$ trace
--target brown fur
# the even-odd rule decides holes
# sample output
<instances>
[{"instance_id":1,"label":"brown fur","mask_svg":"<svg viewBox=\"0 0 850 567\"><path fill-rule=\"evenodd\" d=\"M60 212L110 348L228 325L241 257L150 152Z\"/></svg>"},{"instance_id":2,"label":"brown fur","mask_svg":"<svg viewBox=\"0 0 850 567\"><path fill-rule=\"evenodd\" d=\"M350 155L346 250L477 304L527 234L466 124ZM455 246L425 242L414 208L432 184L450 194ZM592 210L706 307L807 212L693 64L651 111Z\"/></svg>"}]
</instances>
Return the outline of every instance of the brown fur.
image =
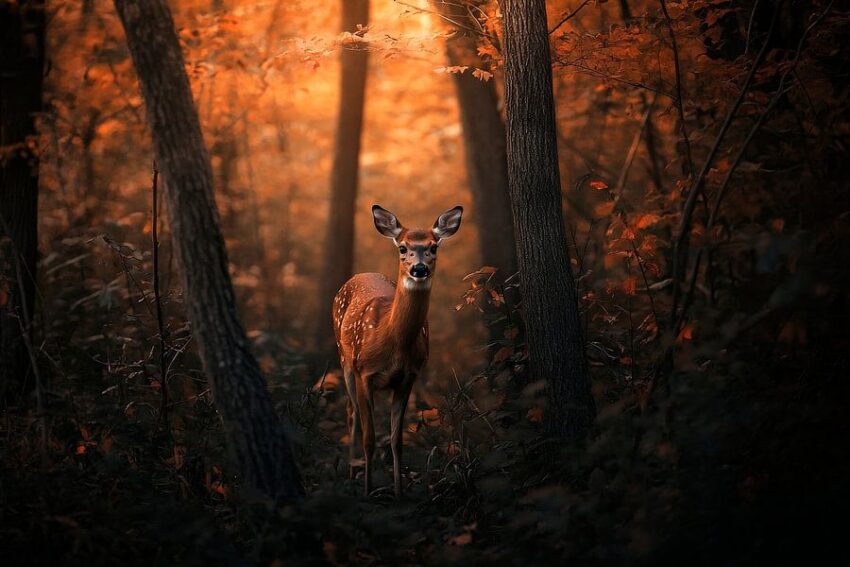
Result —
<instances>
[{"instance_id":1,"label":"brown fur","mask_svg":"<svg viewBox=\"0 0 850 567\"><path fill-rule=\"evenodd\" d=\"M430 293L430 278L427 289L407 289L403 283L412 265L420 261L427 264L433 275L437 255L430 249L438 242L432 231L404 230L396 240L410 251L400 257L397 286L382 274L372 273L357 274L344 284L335 297L333 308L334 327L341 364L349 396L348 411L351 456L353 461L358 428L362 429L366 472L365 488L367 495L371 488L371 462L374 449L373 391L389 389L393 392L392 425L392 446L394 458L394 481L396 494L401 493L400 470L403 416L411 388L428 357L428 338L427 317Z\"/></svg>"}]
</instances>

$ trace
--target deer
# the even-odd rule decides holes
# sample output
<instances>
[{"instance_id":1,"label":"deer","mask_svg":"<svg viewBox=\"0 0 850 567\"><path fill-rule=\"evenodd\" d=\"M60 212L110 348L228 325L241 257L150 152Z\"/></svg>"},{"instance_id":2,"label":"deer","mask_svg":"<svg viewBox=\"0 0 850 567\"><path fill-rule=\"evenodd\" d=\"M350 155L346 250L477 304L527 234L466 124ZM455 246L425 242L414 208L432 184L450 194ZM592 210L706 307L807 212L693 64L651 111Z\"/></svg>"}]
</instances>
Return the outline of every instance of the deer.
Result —
<instances>
[{"instance_id":1,"label":"deer","mask_svg":"<svg viewBox=\"0 0 850 567\"><path fill-rule=\"evenodd\" d=\"M368 498L372 488L372 470L375 442L373 415L375 391L391 390L391 443L395 497L399 498L402 492L401 473L404 416L413 384L422 371L429 354L428 314L430 293L436 268L437 252L442 242L455 234L460 226L463 209L457 206L441 214L430 229L405 228L393 213L378 205L372 205L372 213L375 227L380 235L392 240L399 257L397 283L380 273L358 273L348 280L335 295L332 308L334 330L347 397L347 425L349 437L349 477L354 480L356 447L359 436L364 457L364 493Z\"/></svg>"}]
</instances>

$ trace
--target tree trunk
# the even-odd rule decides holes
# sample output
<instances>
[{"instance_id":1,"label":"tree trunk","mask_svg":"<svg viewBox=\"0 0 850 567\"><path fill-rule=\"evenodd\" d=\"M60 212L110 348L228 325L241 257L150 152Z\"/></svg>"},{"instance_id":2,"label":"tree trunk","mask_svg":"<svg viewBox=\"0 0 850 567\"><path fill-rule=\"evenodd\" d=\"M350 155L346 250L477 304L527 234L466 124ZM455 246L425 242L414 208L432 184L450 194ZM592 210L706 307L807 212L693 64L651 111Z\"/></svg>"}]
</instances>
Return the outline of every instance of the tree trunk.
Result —
<instances>
[{"instance_id":1,"label":"tree trunk","mask_svg":"<svg viewBox=\"0 0 850 567\"><path fill-rule=\"evenodd\" d=\"M620 6L621 18L625 23L632 18L630 7L627 0L620 0L619 2Z\"/></svg>"},{"instance_id":2,"label":"tree trunk","mask_svg":"<svg viewBox=\"0 0 850 567\"><path fill-rule=\"evenodd\" d=\"M359 162L368 60L368 52L355 45L342 46L340 58L341 74L339 106L331 184L329 219L326 226L326 249L334 251L325 255L321 276L317 333L317 348L328 352L333 345L331 310L334 295L353 273L355 231L354 227L355 211L359 177ZM369 0L341 0L342 10L342 31L356 33L358 23L366 27L369 16Z\"/></svg>"},{"instance_id":3,"label":"tree trunk","mask_svg":"<svg viewBox=\"0 0 850 567\"><path fill-rule=\"evenodd\" d=\"M233 288L228 271L228 263L213 194L212 171L202 134L171 13L165 0L115 0L140 82L157 161L163 173L172 226L172 237L180 267L188 313L218 410L222 417L230 448L242 475L241 484L267 497L288 501L300 499L303 490L286 433L274 410L271 398L236 311Z\"/></svg>"},{"instance_id":4,"label":"tree trunk","mask_svg":"<svg viewBox=\"0 0 850 567\"><path fill-rule=\"evenodd\" d=\"M447 41L447 58L450 65L471 67L465 72L452 74L458 99L465 152L467 176L474 204L474 216L479 229L479 245L482 264L497 267L500 282L516 273L517 264L514 231L508 192L508 184L505 127L498 106L499 102L494 80L481 81L472 75L473 68L489 71L489 66L478 54L476 37L468 31L478 26L464 5L457 3L435 2L436 6L455 24L455 35ZM499 348L509 321L503 319L489 323L491 354Z\"/></svg>"},{"instance_id":5,"label":"tree trunk","mask_svg":"<svg viewBox=\"0 0 850 567\"><path fill-rule=\"evenodd\" d=\"M466 158L467 173L474 203L476 220L480 233L479 244L483 264L497 267L505 278L516 273L517 265L513 224L508 193L508 183L505 126L498 108L498 98L494 82L479 80L472 75L471 68L489 70L489 66L478 55L476 38L458 27L455 36L447 42L447 56L451 66L470 66L470 71L452 74L458 98ZM466 22L469 18L467 11L458 4L440 4L453 21ZM469 27L474 29L474 23L470 22Z\"/></svg>"},{"instance_id":6,"label":"tree trunk","mask_svg":"<svg viewBox=\"0 0 850 567\"><path fill-rule=\"evenodd\" d=\"M11 401L34 388L33 375L23 333L30 332L34 307L37 248L38 156L28 142L28 137L36 135L35 116L41 109L45 26L44 2L37 0L0 4L0 398Z\"/></svg>"},{"instance_id":7,"label":"tree trunk","mask_svg":"<svg viewBox=\"0 0 850 567\"><path fill-rule=\"evenodd\" d=\"M331 176L330 210L325 233L326 248L334 250L332 254L325 254L319 289L319 316L316 334L316 344L320 351L330 351L333 344L333 328L331 324L331 307L337 291L350 278L354 268L354 221L360 165L360 135L363 129L363 108L366 97L366 74L369 62L369 53L364 49L359 49L356 44L341 47L339 62L341 74L333 169ZM342 32L357 32L357 24L365 25L369 23L369 0L342 0Z\"/></svg>"},{"instance_id":8,"label":"tree trunk","mask_svg":"<svg viewBox=\"0 0 850 567\"><path fill-rule=\"evenodd\" d=\"M507 143L509 188L513 215L531 370L536 379L546 379L549 404L546 413L546 426L550 434L566 439L577 439L589 431L595 419L595 406L591 392L575 288L565 234L559 174L549 41L544 0L502 0L504 36Z\"/></svg>"}]
</instances>

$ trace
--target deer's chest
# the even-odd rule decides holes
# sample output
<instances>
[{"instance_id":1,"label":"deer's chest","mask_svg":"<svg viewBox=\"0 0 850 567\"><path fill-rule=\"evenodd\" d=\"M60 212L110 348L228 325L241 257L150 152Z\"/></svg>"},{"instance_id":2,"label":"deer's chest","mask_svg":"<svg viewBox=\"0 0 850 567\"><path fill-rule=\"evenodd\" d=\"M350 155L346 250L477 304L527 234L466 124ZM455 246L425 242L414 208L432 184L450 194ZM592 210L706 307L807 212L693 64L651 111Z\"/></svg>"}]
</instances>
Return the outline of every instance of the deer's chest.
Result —
<instances>
[{"instance_id":1,"label":"deer's chest","mask_svg":"<svg viewBox=\"0 0 850 567\"><path fill-rule=\"evenodd\" d=\"M361 375L369 377L372 388L377 389L395 388L409 378L418 375L427 358L427 340L423 335L410 347L401 349L392 344L385 344L382 348L360 353L360 359L356 365Z\"/></svg>"}]
</instances>

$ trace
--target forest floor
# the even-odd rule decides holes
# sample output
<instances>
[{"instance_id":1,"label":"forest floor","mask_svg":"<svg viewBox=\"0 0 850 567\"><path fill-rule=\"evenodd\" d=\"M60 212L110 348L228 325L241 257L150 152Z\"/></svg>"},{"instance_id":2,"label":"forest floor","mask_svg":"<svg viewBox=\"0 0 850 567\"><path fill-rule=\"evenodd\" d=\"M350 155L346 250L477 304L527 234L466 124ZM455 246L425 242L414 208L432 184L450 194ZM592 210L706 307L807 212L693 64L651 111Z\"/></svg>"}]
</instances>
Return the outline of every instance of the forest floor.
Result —
<instances>
[{"instance_id":1,"label":"forest floor","mask_svg":"<svg viewBox=\"0 0 850 567\"><path fill-rule=\"evenodd\" d=\"M425 386L430 394L412 400L408 414L405 450L405 494L398 502L392 495L385 405L379 398L376 490L362 497L362 477L349 481L345 424L345 397L333 372L318 381L302 361L285 363L285 356L269 378L279 411L290 417L296 452L308 495L301 507L276 509L242 494L229 473L218 419L205 390L172 415L172 433L157 425L155 388L127 385L126 391L70 389L51 391L48 419L4 413L0 472L1 538L5 556L18 564L68 563L73 564L266 564L278 559L295 564L432 564L474 562L557 564L569 559L591 564L726 563L747 564L775 557L819 557L838 546L845 519L834 513L837 499L850 496L845 480L850 470L846 444L830 444L848 428L827 397L813 396L805 407L792 404L801 394L800 384L786 383L770 399L757 395L765 376L736 383L714 374L688 384L683 375L651 415L636 416L632 396L614 383L596 380L599 422L596 434L582 446L554 446L543 439L523 393L511 393L499 377L486 373ZM422 398L444 400L436 408Z\"/></svg>"}]
</instances>

